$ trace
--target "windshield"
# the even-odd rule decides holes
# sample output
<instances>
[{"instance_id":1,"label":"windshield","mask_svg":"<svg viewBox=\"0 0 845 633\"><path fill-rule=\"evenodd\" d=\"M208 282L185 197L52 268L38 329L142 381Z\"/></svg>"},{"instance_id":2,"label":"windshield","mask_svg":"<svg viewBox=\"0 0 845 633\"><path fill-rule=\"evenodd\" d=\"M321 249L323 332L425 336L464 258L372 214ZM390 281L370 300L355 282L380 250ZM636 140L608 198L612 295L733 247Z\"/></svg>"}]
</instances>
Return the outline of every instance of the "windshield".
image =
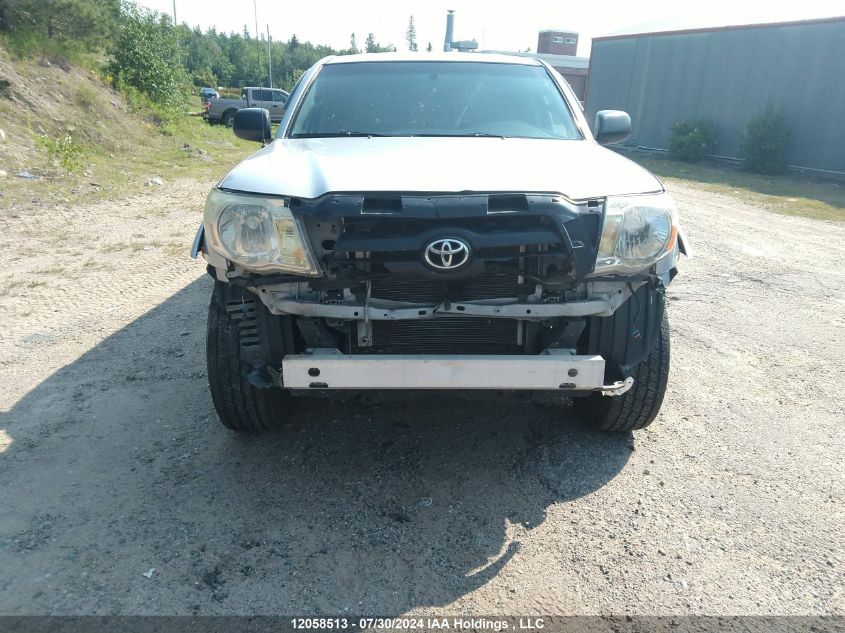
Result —
<instances>
[{"instance_id":1,"label":"windshield","mask_svg":"<svg viewBox=\"0 0 845 633\"><path fill-rule=\"evenodd\" d=\"M355 62L330 64L323 67L308 90L290 128L291 138L308 138L338 136L492 136L555 139L582 139L561 92L542 66L480 62L422 62Z\"/></svg>"}]
</instances>

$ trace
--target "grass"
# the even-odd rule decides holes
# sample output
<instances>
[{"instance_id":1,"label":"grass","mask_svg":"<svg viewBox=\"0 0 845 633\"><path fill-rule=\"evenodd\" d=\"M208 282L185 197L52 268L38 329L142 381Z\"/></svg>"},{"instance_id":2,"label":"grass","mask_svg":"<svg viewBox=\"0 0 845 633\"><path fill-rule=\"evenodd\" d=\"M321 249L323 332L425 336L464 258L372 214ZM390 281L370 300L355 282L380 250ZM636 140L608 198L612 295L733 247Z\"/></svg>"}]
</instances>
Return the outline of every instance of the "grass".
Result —
<instances>
[{"instance_id":1,"label":"grass","mask_svg":"<svg viewBox=\"0 0 845 633\"><path fill-rule=\"evenodd\" d=\"M673 182L694 186L698 189L730 195L744 202L765 208L780 214L805 217L812 219L845 222L845 182L792 173L777 175L761 175L748 172L725 164L708 161L692 164L638 152L622 152L629 158L642 165L667 182L670 187Z\"/></svg>"},{"instance_id":2,"label":"grass","mask_svg":"<svg viewBox=\"0 0 845 633\"><path fill-rule=\"evenodd\" d=\"M50 158L56 161L68 172L79 172L82 168L86 148L77 141L69 131L64 134L56 137L43 136L37 138L37 143L46 150Z\"/></svg>"},{"instance_id":3,"label":"grass","mask_svg":"<svg viewBox=\"0 0 845 633\"><path fill-rule=\"evenodd\" d=\"M224 175L231 167L260 147L256 144L238 139L231 130L221 126L210 126L200 118L187 116L169 124L165 131L155 124L128 117L118 127L109 126L100 132L107 139L104 144L90 143L82 144L73 134L60 132L55 135L35 137L36 144L45 156L41 165L33 165L32 171L43 174L37 181L8 177L3 184L3 196L0 205L9 208L53 202L68 204L111 199L144 190L146 181L157 176L168 182L185 178L214 180ZM81 101L91 102L90 94L83 94ZM132 131L122 130L122 126L134 126Z\"/></svg>"},{"instance_id":4,"label":"grass","mask_svg":"<svg viewBox=\"0 0 845 633\"><path fill-rule=\"evenodd\" d=\"M26 59L34 57L42 57L82 67L90 67L93 56L81 43L65 39L49 39L44 34L21 31L0 34L0 47L6 49L17 59Z\"/></svg>"}]
</instances>

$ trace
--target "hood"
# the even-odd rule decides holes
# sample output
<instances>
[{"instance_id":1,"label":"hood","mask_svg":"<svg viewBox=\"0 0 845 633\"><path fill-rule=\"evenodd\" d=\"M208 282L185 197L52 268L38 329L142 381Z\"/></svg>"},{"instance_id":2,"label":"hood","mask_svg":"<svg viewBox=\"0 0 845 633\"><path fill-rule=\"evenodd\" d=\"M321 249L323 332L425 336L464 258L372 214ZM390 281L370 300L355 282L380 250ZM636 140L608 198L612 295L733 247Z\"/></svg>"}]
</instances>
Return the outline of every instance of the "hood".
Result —
<instances>
[{"instance_id":1,"label":"hood","mask_svg":"<svg viewBox=\"0 0 845 633\"><path fill-rule=\"evenodd\" d=\"M482 192L559 192L572 200L661 191L663 186L652 174L633 162L591 141L473 137L469 138L381 137L367 138L344 137L324 139L279 139L237 165L218 186L238 191L313 199L330 192L398 192L439 193Z\"/></svg>"}]
</instances>

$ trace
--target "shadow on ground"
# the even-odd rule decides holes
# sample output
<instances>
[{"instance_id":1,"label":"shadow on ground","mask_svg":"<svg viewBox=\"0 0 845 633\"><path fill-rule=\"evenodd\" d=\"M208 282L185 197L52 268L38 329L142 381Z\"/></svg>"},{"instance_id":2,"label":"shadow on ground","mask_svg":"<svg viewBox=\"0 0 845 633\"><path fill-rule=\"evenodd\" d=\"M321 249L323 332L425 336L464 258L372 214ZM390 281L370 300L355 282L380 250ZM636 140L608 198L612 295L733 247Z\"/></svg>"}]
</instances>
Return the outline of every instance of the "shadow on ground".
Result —
<instances>
[{"instance_id":1,"label":"shadow on ground","mask_svg":"<svg viewBox=\"0 0 845 633\"><path fill-rule=\"evenodd\" d=\"M281 433L240 437L220 427L212 410L205 377L203 343L209 281L200 279L56 373L19 401L0 421L13 442L0 457L0 558L0 613L340 613L399 613L411 608L444 605L493 580L520 549L520 539L544 522L548 507L594 492L613 478L629 460L632 436L597 436L578 424L563 406L492 394L418 393L301 402L293 420ZM578 543L560 542L562 552Z\"/></svg>"}]
</instances>

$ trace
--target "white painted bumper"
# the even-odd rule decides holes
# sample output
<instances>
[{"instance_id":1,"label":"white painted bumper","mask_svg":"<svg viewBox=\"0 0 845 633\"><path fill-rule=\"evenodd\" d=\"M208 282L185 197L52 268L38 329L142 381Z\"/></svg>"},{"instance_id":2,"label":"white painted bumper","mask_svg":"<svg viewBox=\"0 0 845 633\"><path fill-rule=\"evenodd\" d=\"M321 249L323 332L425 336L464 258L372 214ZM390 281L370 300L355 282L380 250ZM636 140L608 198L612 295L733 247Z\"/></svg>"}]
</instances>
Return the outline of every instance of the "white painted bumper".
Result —
<instances>
[{"instance_id":1,"label":"white painted bumper","mask_svg":"<svg viewBox=\"0 0 845 633\"><path fill-rule=\"evenodd\" d=\"M335 350L318 350L312 353L285 356L282 363L282 380L284 387L292 389L472 389L605 391L624 388L620 385L604 386L605 360L600 356L576 356L563 351L549 350L539 355L345 355Z\"/></svg>"}]
</instances>

